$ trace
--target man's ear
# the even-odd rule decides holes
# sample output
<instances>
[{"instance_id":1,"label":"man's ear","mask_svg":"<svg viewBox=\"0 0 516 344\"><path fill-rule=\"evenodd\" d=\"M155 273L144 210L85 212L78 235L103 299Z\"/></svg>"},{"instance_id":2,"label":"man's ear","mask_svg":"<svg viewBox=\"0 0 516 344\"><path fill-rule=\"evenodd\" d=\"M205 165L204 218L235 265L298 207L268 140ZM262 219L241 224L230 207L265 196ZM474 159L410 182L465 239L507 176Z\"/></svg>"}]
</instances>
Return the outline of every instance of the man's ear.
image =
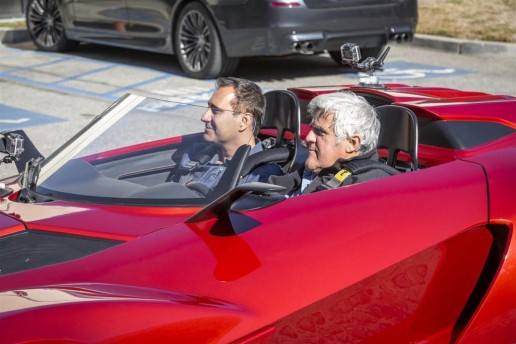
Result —
<instances>
[{"instance_id":1,"label":"man's ear","mask_svg":"<svg viewBox=\"0 0 516 344\"><path fill-rule=\"evenodd\" d=\"M348 153L352 153L357 152L360 150L361 140L360 136L355 135L354 137L353 135L349 141L350 144L347 146L346 151Z\"/></svg>"},{"instance_id":2,"label":"man's ear","mask_svg":"<svg viewBox=\"0 0 516 344\"><path fill-rule=\"evenodd\" d=\"M240 131L245 131L247 128L251 126L252 127L253 122L253 118L251 114L249 113L243 113L241 117L241 120L239 128Z\"/></svg>"}]
</instances>

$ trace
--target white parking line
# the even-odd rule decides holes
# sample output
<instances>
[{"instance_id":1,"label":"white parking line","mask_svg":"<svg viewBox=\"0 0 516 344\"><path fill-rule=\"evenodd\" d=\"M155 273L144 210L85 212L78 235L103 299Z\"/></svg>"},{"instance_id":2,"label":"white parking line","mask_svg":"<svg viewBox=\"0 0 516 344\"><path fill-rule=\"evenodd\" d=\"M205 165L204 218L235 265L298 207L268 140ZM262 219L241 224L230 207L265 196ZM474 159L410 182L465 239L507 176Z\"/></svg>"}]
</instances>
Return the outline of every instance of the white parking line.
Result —
<instances>
[{"instance_id":1,"label":"white parking line","mask_svg":"<svg viewBox=\"0 0 516 344\"><path fill-rule=\"evenodd\" d=\"M0 123L13 124L20 124L26 122L30 120L29 118L22 118L18 119L0 119Z\"/></svg>"}]
</instances>

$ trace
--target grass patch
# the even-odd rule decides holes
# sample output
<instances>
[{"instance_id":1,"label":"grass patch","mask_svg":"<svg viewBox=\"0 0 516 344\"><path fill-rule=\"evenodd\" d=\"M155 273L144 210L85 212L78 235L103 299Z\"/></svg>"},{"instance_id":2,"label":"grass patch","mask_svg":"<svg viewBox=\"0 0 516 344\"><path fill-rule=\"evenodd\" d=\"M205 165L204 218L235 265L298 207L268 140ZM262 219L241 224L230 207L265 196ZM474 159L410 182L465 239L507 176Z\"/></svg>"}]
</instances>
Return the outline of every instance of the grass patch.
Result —
<instances>
[{"instance_id":1,"label":"grass patch","mask_svg":"<svg viewBox=\"0 0 516 344\"><path fill-rule=\"evenodd\" d=\"M26 28L26 24L25 20L18 20L14 21L10 21L0 22L0 27L4 28L13 29L24 29Z\"/></svg>"},{"instance_id":2,"label":"grass patch","mask_svg":"<svg viewBox=\"0 0 516 344\"><path fill-rule=\"evenodd\" d=\"M516 20L512 19L516 16L516 0L492 0L488 1L482 0L418 0L419 12L419 20L416 33L435 35L467 39L505 42L516 43Z\"/></svg>"}]
</instances>

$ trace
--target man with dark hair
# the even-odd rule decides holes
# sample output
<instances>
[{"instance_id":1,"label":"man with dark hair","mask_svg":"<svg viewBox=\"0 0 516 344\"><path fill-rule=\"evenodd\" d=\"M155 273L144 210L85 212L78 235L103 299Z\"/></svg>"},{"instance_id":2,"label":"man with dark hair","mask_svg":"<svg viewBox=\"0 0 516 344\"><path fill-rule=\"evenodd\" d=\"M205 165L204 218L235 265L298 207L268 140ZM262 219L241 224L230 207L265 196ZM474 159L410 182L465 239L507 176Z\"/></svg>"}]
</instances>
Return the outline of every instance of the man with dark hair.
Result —
<instances>
[{"instance_id":1,"label":"man with dark hair","mask_svg":"<svg viewBox=\"0 0 516 344\"><path fill-rule=\"evenodd\" d=\"M251 146L250 156L263 150L261 143L256 137L263 120L265 104L265 99L259 86L248 80L231 77L219 78L216 82L216 88L208 102L208 108L201 118L205 125L203 138L205 142L202 146L194 147L182 156L180 164L186 172L178 181L188 187L189 183L204 184L206 188L203 194L209 194L217 184L226 168L226 164L233 156L239 147L246 144ZM269 176L281 174L281 168L275 164L266 164L257 168L239 182L244 183L258 181L266 181ZM194 158L199 154L199 150L206 152L203 161Z\"/></svg>"},{"instance_id":2,"label":"man with dark hair","mask_svg":"<svg viewBox=\"0 0 516 344\"><path fill-rule=\"evenodd\" d=\"M216 82L216 89L208 102L209 109L205 112L201 119L205 124L204 140L218 144L222 150L222 158L227 159L231 159L235 151L243 144L248 144L252 147L255 147L257 141L255 137L262 123L264 114L265 100L262 92L259 86L248 80L229 77L227 78L219 78Z\"/></svg>"}]
</instances>

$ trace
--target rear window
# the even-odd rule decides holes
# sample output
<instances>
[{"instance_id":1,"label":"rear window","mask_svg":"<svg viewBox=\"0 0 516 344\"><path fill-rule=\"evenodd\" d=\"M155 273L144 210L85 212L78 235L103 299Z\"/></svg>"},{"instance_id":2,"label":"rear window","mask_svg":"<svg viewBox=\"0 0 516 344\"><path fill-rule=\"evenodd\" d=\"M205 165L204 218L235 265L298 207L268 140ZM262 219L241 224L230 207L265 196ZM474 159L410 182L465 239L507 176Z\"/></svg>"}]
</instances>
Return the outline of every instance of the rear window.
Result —
<instances>
[{"instance_id":1,"label":"rear window","mask_svg":"<svg viewBox=\"0 0 516 344\"><path fill-rule=\"evenodd\" d=\"M500 138L515 132L515 129L499 123L475 121L445 121L439 120L433 121L422 118L418 118L419 139L419 143L429 145L452 149L467 149L475 147Z\"/></svg>"}]
</instances>

